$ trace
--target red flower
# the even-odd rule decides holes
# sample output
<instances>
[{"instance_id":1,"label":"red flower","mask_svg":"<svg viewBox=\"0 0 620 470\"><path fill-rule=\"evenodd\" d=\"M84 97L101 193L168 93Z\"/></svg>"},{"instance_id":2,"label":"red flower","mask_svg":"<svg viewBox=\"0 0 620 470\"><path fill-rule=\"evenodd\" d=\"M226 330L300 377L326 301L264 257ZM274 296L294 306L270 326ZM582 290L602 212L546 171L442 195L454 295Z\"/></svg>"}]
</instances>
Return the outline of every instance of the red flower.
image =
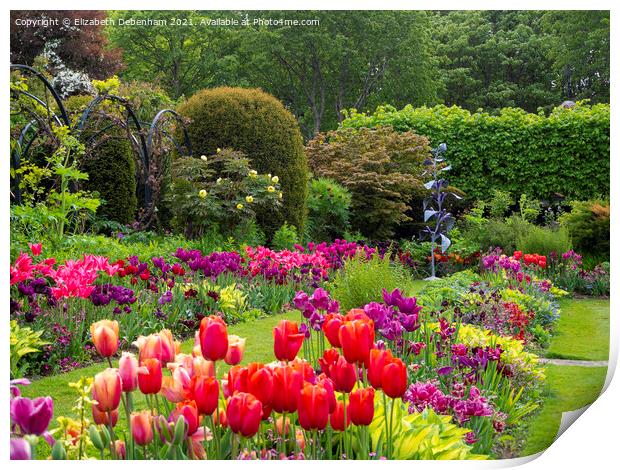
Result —
<instances>
[{"instance_id":1,"label":"red flower","mask_svg":"<svg viewBox=\"0 0 620 470\"><path fill-rule=\"evenodd\" d=\"M198 412L195 401L186 400L177 404L176 410L173 410L172 415L174 422L178 421L179 416L183 416L185 420L187 428L186 429L186 436L191 436L197 431L199 422Z\"/></svg>"},{"instance_id":2,"label":"red flower","mask_svg":"<svg viewBox=\"0 0 620 470\"><path fill-rule=\"evenodd\" d=\"M367 376L370 383L375 389L382 389L382 376L384 365L394 360L390 350L371 349L369 356L369 364Z\"/></svg>"},{"instance_id":3,"label":"red flower","mask_svg":"<svg viewBox=\"0 0 620 470\"><path fill-rule=\"evenodd\" d=\"M37 256L41 254L42 249L42 245L41 243L31 244L29 243L28 245L30 249L33 256Z\"/></svg>"},{"instance_id":4,"label":"red flower","mask_svg":"<svg viewBox=\"0 0 620 470\"><path fill-rule=\"evenodd\" d=\"M350 403L349 407L352 424L367 426L372 422L374 414L374 396L375 392L372 387L361 389L357 389L350 394Z\"/></svg>"},{"instance_id":5,"label":"red flower","mask_svg":"<svg viewBox=\"0 0 620 470\"><path fill-rule=\"evenodd\" d=\"M335 409L330 416L330 424L334 430L341 431L345 431L344 416L344 403L341 401L337 401ZM347 407L346 420L346 427L350 426L351 420L350 406L348 403Z\"/></svg>"},{"instance_id":6,"label":"red flower","mask_svg":"<svg viewBox=\"0 0 620 470\"><path fill-rule=\"evenodd\" d=\"M162 384L162 370L160 360L153 358L149 358L142 361L142 366L138 368L138 383L140 390L143 394L156 394L161 390Z\"/></svg>"},{"instance_id":7,"label":"red flower","mask_svg":"<svg viewBox=\"0 0 620 470\"><path fill-rule=\"evenodd\" d=\"M248 367L248 384L249 392L255 396L265 406L271 406L274 389L274 379L272 370L264 366L265 365L255 363L255 368L253 363Z\"/></svg>"},{"instance_id":8,"label":"red flower","mask_svg":"<svg viewBox=\"0 0 620 470\"><path fill-rule=\"evenodd\" d=\"M139 275L142 280L148 280L150 277L150 273L148 269L143 271L142 271Z\"/></svg>"},{"instance_id":9,"label":"red flower","mask_svg":"<svg viewBox=\"0 0 620 470\"><path fill-rule=\"evenodd\" d=\"M199 335L202 355L207 359L214 361L220 360L226 357L228 350L228 337L226 323L219 317L213 315L208 317L203 318L200 324Z\"/></svg>"},{"instance_id":10,"label":"red flower","mask_svg":"<svg viewBox=\"0 0 620 470\"><path fill-rule=\"evenodd\" d=\"M292 361L296 356L302 345L304 338L304 334L299 332L297 323L289 320L281 320L277 326L273 329L274 343L274 353L277 359L281 361Z\"/></svg>"},{"instance_id":11,"label":"red flower","mask_svg":"<svg viewBox=\"0 0 620 470\"><path fill-rule=\"evenodd\" d=\"M194 401L199 413L205 415L210 415L217 409L219 394L219 382L213 377L197 375L191 378L188 393L188 397Z\"/></svg>"},{"instance_id":12,"label":"red flower","mask_svg":"<svg viewBox=\"0 0 620 470\"><path fill-rule=\"evenodd\" d=\"M257 433L259 429L262 416L262 403L249 393L237 392L229 401L226 409L226 413L228 424L233 432L241 435L245 437L251 437Z\"/></svg>"},{"instance_id":13,"label":"red flower","mask_svg":"<svg viewBox=\"0 0 620 470\"><path fill-rule=\"evenodd\" d=\"M343 316L338 313L329 313L325 318L322 328L322 330L329 342L332 346L337 348L341 347L339 336L339 330L342 325L344 321Z\"/></svg>"},{"instance_id":14,"label":"red flower","mask_svg":"<svg viewBox=\"0 0 620 470\"><path fill-rule=\"evenodd\" d=\"M306 382L300 392L298 404L298 415L300 426L306 430L321 430L325 428L327 424L329 416L329 401L328 394L325 388L319 384L315 385Z\"/></svg>"},{"instance_id":15,"label":"red flower","mask_svg":"<svg viewBox=\"0 0 620 470\"><path fill-rule=\"evenodd\" d=\"M382 373L382 387L385 394L391 398L397 398L403 396L407 388L407 372L406 367L402 360L395 358L384 366Z\"/></svg>"},{"instance_id":16,"label":"red flower","mask_svg":"<svg viewBox=\"0 0 620 470\"><path fill-rule=\"evenodd\" d=\"M227 379L228 396L232 396L236 391L243 392L249 392L248 379L248 368L243 366L238 365L230 368L228 372Z\"/></svg>"},{"instance_id":17,"label":"red flower","mask_svg":"<svg viewBox=\"0 0 620 470\"><path fill-rule=\"evenodd\" d=\"M334 391L334 385L331 379L330 379L323 373L318 379L317 383L323 386L327 392L329 401L329 412L332 413L334 412L336 405L336 399Z\"/></svg>"},{"instance_id":18,"label":"red flower","mask_svg":"<svg viewBox=\"0 0 620 470\"><path fill-rule=\"evenodd\" d=\"M370 320L354 320L344 323L339 330L339 339L341 344L344 357L351 363L364 364L368 364L370 350L373 346L374 340L374 323Z\"/></svg>"},{"instance_id":19,"label":"red flower","mask_svg":"<svg viewBox=\"0 0 620 470\"><path fill-rule=\"evenodd\" d=\"M297 399L303 382L302 375L289 365L276 367L273 372L273 389L274 391L271 404L274 410L279 413L288 412L293 412L297 410Z\"/></svg>"},{"instance_id":20,"label":"red flower","mask_svg":"<svg viewBox=\"0 0 620 470\"><path fill-rule=\"evenodd\" d=\"M356 366L348 362L343 356L339 356L338 360L330 366L329 373L329 377L332 381L336 390L340 392L349 393L354 387L356 380Z\"/></svg>"}]
</instances>

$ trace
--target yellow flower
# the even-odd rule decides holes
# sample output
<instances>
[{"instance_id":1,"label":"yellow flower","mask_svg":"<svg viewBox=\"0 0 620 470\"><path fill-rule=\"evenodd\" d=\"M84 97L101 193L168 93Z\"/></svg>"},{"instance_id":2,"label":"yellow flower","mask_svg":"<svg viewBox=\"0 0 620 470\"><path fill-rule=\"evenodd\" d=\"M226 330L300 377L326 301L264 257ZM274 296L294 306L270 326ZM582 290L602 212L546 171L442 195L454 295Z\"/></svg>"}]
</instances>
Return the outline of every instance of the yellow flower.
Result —
<instances>
[{"instance_id":1,"label":"yellow flower","mask_svg":"<svg viewBox=\"0 0 620 470\"><path fill-rule=\"evenodd\" d=\"M208 159L206 155L203 155L199 158L202 158L200 159L206 162Z\"/></svg>"},{"instance_id":2,"label":"yellow flower","mask_svg":"<svg viewBox=\"0 0 620 470\"><path fill-rule=\"evenodd\" d=\"M219 178L217 178L216 183L217 184L219 185L221 183L222 179L221 177Z\"/></svg>"},{"instance_id":3,"label":"yellow flower","mask_svg":"<svg viewBox=\"0 0 620 470\"><path fill-rule=\"evenodd\" d=\"M242 205L244 204L238 203L236 207L239 210L243 209L244 206Z\"/></svg>"},{"instance_id":4,"label":"yellow flower","mask_svg":"<svg viewBox=\"0 0 620 470\"><path fill-rule=\"evenodd\" d=\"M217 148L216 152L219 153L221 152L221 148Z\"/></svg>"},{"instance_id":5,"label":"yellow flower","mask_svg":"<svg viewBox=\"0 0 620 470\"><path fill-rule=\"evenodd\" d=\"M267 191L271 193L275 191L275 188L272 186L268 186Z\"/></svg>"},{"instance_id":6,"label":"yellow flower","mask_svg":"<svg viewBox=\"0 0 620 470\"><path fill-rule=\"evenodd\" d=\"M203 189L199 191L199 197L205 199L207 195L207 191Z\"/></svg>"},{"instance_id":7,"label":"yellow flower","mask_svg":"<svg viewBox=\"0 0 620 470\"><path fill-rule=\"evenodd\" d=\"M271 181L275 184L277 184L279 181L279 177L277 176L273 176L271 179Z\"/></svg>"},{"instance_id":8,"label":"yellow flower","mask_svg":"<svg viewBox=\"0 0 620 470\"><path fill-rule=\"evenodd\" d=\"M257 176L257 171L255 170L250 170L249 172L249 176L253 178L256 178Z\"/></svg>"},{"instance_id":9,"label":"yellow flower","mask_svg":"<svg viewBox=\"0 0 620 470\"><path fill-rule=\"evenodd\" d=\"M278 194L278 198L281 199L283 198L283 193L280 191Z\"/></svg>"},{"instance_id":10,"label":"yellow flower","mask_svg":"<svg viewBox=\"0 0 620 470\"><path fill-rule=\"evenodd\" d=\"M245 197L247 203L252 203L254 201L253 196L249 195L247 197L246 195L246 199Z\"/></svg>"}]
</instances>

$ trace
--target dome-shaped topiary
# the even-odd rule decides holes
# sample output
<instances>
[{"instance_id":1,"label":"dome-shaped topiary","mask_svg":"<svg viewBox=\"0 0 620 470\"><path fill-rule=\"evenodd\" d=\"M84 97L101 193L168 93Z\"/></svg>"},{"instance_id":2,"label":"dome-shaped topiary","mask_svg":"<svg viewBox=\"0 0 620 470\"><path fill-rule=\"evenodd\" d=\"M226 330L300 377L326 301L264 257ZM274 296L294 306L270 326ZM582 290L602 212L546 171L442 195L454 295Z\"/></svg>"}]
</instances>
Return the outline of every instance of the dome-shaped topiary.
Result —
<instances>
[{"instance_id":1,"label":"dome-shaped topiary","mask_svg":"<svg viewBox=\"0 0 620 470\"><path fill-rule=\"evenodd\" d=\"M308 175L307 161L304 151L303 140L294 116L287 110L279 100L259 89L221 87L199 91L180 106L178 112L192 121L187 126L195 156L210 155L216 152L218 148L228 147L245 153L251 161L251 165L260 173L270 173L274 176L278 176L283 193L283 206L277 213L266 211L257 213L257 220L266 233L272 235L285 221L297 227L301 231L303 227Z\"/></svg>"}]
</instances>

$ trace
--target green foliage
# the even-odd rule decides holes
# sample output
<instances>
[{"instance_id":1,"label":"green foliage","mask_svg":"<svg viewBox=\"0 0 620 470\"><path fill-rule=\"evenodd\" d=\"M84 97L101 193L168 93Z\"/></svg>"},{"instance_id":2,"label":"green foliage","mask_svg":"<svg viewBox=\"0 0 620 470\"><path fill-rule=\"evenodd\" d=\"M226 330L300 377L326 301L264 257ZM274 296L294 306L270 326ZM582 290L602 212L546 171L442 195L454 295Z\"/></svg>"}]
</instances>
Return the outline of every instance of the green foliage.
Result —
<instances>
[{"instance_id":1,"label":"green foliage","mask_svg":"<svg viewBox=\"0 0 620 470\"><path fill-rule=\"evenodd\" d=\"M469 292L471 284L480 281L482 277L470 270L466 270L454 274L444 278L427 283L417 297L419 304L430 310L435 310L440 308L443 301L455 302L459 300L463 294Z\"/></svg>"},{"instance_id":2,"label":"green foliage","mask_svg":"<svg viewBox=\"0 0 620 470\"><path fill-rule=\"evenodd\" d=\"M257 89L223 88L201 90L178 108L179 113L191 120L188 129L194 152L198 155L215 153L217 148L228 147L246 154L256 169L262 173L268 173L278 177L284 194L282 208L277 211L260 211L257 216L258 223L268 235L272 235L285 221L303 231L308 172L301 134L293 115L274 97Z\"/></svg>"},{"instance_id":3,"label":"green foliage","mask_svg":"<svg viewBox=\"0 0 620 470\"><path fill-rule=\"evenodd\" d=\"M280 204L281 192L278 182L272 177L258 173L250 167L250 163L243 153L225 149L210 157L202 156L201 158L185 157L175 160L172 166L172 178L170 186L166 192L165 202L173 215L172 224L179 231L183 231L187 237L194 238L202 235L210 228L219 227L225 235L232 235L237 228L254 220L257 209L261 207L277 208Z\"/></svg>"},{"instance_id":4,"label":"green foliage","mask_svg":"<svg viewBox=\"0 0 620 470\"><path fill-rule=\"evenodd\" d=\"M600 254L608 258L610 247L610 208L609 201L601 200L591 200L587 201L571 201L571 211L563 214L560 218L560 224L568 230L575 248L579 252L583 252L595 254Z\"/></svg>"},{"instance_id":5,"label":"green foliage","mask_svg":"<svg viewBox=\"0 0 620 470\"><path fill-rule=\"evenodd\" d=\"M98 208L97 215L106 219L125 224L135 221L138 202L136 194L136 171L132 145L128 137L123 130L116 127L112 127L96 139L97 141L94 147L89 148L87 154L82 158L81 167L90 175L84 189L98 193L104 203ZM89 132L81 140L87 140Z\"/></svg>"},{"instance_id":6,"label":"green foliage","mask_svg":"<svg viewBox=\"0 0 620 470\"><path fill-rule=\"evenodd\" d=\"M398 225L410 219L405 213L412 208L409 204L414 195L423 196L426 192L420 179L423 168L423 162L430 154L427 139L411 132L399 133L386 126L375 129L344 129L319 135L307 144L306 151L313 171L317 176L331 178L347 188L352 194L352 228L359 231L369 238L385 238L391 236Z\"/></svg>"},{"instance_id":7,"label":"green foliage","mask_svg":"<svg viewBox=\"0 0 620 470\"><path fill-rule=\"evenodd\" d=\"M399 132L414 131L429 138L431 146L444 142L448 144L447 159L452 166L451 181L471 198L488 199L495 188L514 194L526 193L530 198L547 199L558 193L570 198L583 199L609 193L610 137L610 107L606 104L589 105L579 102L573 109L555 108L548 117L542 114L529 114L518 108L503 108L497 116L484 112L471 113L458 107L439 105L432 108L407 106L399 111L390 106L379 107L373 114L368 115L353 111L341 125L345 128L375 127L389 125Z\"/></svg>"},{"instance_id":8,"label":"green foliage","mask_svg":"<svg viewBox=\"0 0 620 470\"><path fill-rule=\"evenodd\" d=\"M426 409L420 413L409 413L406 404L400 399L392 401L385 408L381 399L382 392L376 392L375 397L375 406L374 417L369 427L372 444L374 450L382 441L385 445L385 421L391 422L391 428L390 433L393 437L393 460L484 460L488 456L471 453L472 448L463 441L464 437L470 430L458 426L452 423L452 417L439 415L431 409Z\"/></svg>"},{"instance_id":9,"label":"green foliage","mask_svg":"<svg viewBox=\"0 0 620 470\"><path fill-rule=\"evenodd\" d=\"M299 242L298 234L295 226L289 225L285 222L275 233L271 242L271 247L275 250L286 250L284 249L292 250L295 244Z\"/></svg>"},{"instance_id":10,"label":"green foliage","mask_svg":"<svg viewBox=\"0 0 620 470\"><path fill-rule=\"evenodd\" d=\"M332 298L338 301L342 310L347 311L353 308L359 308L371 302L382 302L382 289L384 288L390 291L397 288L403 290L405 294L411 294L413 289L412 280L405 272L401 265L394 265L390 262L388 253L382 259L378 254L374 254L368 261L365 255L361 254L356 257L345 261L344 267L337 272L328 289Z\"/></svg>"},{"instance_id":11,"label":"green foliage","mask_svg":"<svg viewBox=\"0 0 620 470\"><path fill-rule=\"evenodd\" d=\"M308 210L308 218L306 224L307 239L315 242L332 241L336 238L341 238L348 230L350 223L350 209L352 202L352 196L348 189L334 181L326 178L315 178L309 181L309 188L307 204Z\"/></svg>"},{"instance_id":12,"label":"green foliage","mask_svg":"<svg viewBox=\"0 0 620 470\"><path fill-rule=\"evenodd\" d=\"M541 208L540 202L534 199L528 198L526 194L521 194L519 201L519 209L521 217L525 220L529 222L534 222L537 218L540 212Z\"/></svg>"},{"instance_id":13,"label":"green foliage","mask_svg":"<svg viewBox=\"0 0 620 470\"><path fill-rule=\"evenodd\" d=\"M28 354L39 352L39 347L48 343L41 339L42 331L34 331L30 328L26 327L20 327L16 320L10 320L10 368L11 378L18 378L23 376L27 365L19 364L22 357Z\"/></svg>"},{"instance_id":14,"label":"green foliage","mask_svg":"<svg viewBox=\"0 0 620 470\"><path fill-rule=\"evenodd\" d=\"M531 225L526 233L521 233L517 236L516 243L517 250L521 250L525 253L535 253L548 255L552 252L559 254L568 251L571 247L571 240L568 232L563 226L556 229Z\"/></svg>"},{"instance_id":15,"label":"green foliage","mask_svg":"<svg viewBox=\"0 0 620 470\"><path fill-rule=\"evenodd\" d=\"M506 214L513 203L513 199L510 193L498 189L494 189L492 196L488 203L488 207L491 217L499 219L503 218Z\"/></svg>"}]
</instances>

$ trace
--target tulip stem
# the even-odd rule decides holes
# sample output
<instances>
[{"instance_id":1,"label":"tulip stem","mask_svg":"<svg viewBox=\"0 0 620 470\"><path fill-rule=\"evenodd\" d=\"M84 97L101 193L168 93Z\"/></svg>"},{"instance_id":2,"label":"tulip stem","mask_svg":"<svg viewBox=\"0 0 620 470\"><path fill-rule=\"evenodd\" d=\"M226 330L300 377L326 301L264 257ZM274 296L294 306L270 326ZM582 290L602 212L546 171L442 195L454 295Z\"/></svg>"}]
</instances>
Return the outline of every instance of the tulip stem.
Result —
<instances>
[{"instance_id":1,"label":"tulip stem","mask_svg":"<svg viewBox=\"0 0 620 470\"><path fill-rule=\"evenodd\" d=\"M110 448L112 459L116 460L115 441L115 435L113 430L112 421L112 413L108 411L108 426L111 438L110 439Z\"/></svg>"},{"instance_id":2,"label":"tulip stem","mask_svg":"<svg viewBox=\"0 0 620 470\"><path fill-rule=\"evenodd\" d=\"M348 459L349 454L346 436L347 436L347 431L346 433L347 425L347 404L346 400L347 398L347 394L343 392L343 425L344 429L343 433L344 447L344 452Z\"/></svg>"},{"instance_id":3,"label":"tulip stem","mask_svg":"<svg viewBox=\"0 0 620 470\"><path fill-rule=\"evenodd\" d=\"M131 397L130 392L125 392L125 399L123 400L123 404L125 409L128 431L128 436L127 440L128 442L127 455L127 459L134 459L134 450L133 437L131 427L131 421L130 417L131 411Z\"/></svg>"}]
</instances>

